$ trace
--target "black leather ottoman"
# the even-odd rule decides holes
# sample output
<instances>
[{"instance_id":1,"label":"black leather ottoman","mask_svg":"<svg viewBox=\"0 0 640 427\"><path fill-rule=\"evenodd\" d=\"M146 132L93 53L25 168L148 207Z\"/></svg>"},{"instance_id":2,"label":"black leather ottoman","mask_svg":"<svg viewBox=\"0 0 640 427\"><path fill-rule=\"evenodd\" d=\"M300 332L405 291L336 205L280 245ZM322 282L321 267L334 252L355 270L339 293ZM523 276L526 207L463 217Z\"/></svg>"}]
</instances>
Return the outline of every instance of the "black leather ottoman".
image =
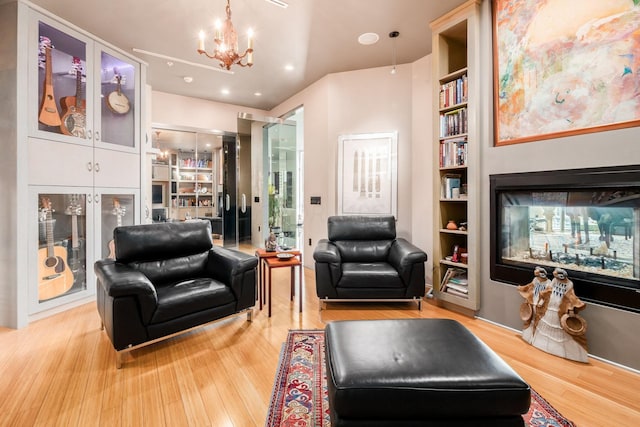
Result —
<instances>
[{"instance_id":1,"label":"black leather ottoman","mask_svg":"<svg viewBox=\"0 0 640 427\"><path fill-rule=\"evenodd\" d=\"M521 414L526 414L530 405L530 387L499 356L457 321L446 319L407 319L391 320L336 321L327 324L325 337L328 392L332 427L355 426L381 427L418 426L492 426L524 426Z\"/></svg>"}]
</instances>

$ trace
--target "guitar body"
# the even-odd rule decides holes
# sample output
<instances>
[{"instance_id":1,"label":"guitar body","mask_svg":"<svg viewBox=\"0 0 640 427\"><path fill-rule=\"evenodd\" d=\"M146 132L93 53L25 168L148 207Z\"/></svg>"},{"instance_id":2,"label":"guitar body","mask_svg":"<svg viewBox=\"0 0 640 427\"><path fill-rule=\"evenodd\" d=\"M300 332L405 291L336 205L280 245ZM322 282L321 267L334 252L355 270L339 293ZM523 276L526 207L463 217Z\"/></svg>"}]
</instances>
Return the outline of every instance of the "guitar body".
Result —
<instances>
[{"instance_id":1,"label":"guitar body","mask_svg":"<svg viewBox=\"0 0 640 427\"><path fill-rule=\"evenodd\" d=\"M73 66L76 70L76 96L66 96L61 98L60 102L63 112L61 119L60 129L63 134L82 138L86 137L85 131L86 127L86 99L83 99L81 62L79 57L73 57Z\"/></svg>"},{"instance_id":2,"label":"guitar body","mask_svg":"<svg viewBox=\"0 0 640 427\"><path fill-rule=\"evenodd\" d=\"M41 101L40 109L38 121L48 126L60 126L61 122L60 117L54 95L52 80L51 49L51 45L44 45L45 53L45 77L43 95Z\"/></svg>"},{"instance_id":3,"label":"guitar body","mask_svg":"<svg viewBox=\"0 0 640 427\"><path fill-rule=\"evenodd\" d=\"M119 114L125 114L129 112L130 108L130 103L128 99L125 95L118 91L113 91L108 95L106 104L110 110L114 113Z\"/></svg>"},{"instance_id":4,"label":"guitar body","mask_svg":"<svg viewBox=\"0 0 640 427\"><path fill-rule=\"evenodd\" d=\"M61 98L61 105L63 110L60 127L62 134L84 138L86 137L85 131L86 123L86 100L82 100L79 107L76 107L76 96L69 96Z\"/></svg>"},{"instance_id":5,"label":"guitar body","mask_svg":"<svg viewBox=\"0 0 640 427\"><path fill-rule=\"evenodd\" d=\"M42 301L50 299L65 293L72 287L74 280L72 272L66 265L65 260L67 256L67 252L65 248L61 246L53 246L53 256L50 256L49 251L46 247L39 249L38 255L39 269L38 296L39 300Z\"/></svg>"},{"instance_id":6,"label":"guitar body","mask_svg":"<svg viewBox=\"0 0 640 427\"><path fill-rule=\"evenodd\" d=\"M121 89L122 83L122 76L116 73L117 89L109 94L106 99L106 105L113 113L122 115L128 113L130 110L130 102L127 97L123 94Z\"/></svg>"}]
</instances>

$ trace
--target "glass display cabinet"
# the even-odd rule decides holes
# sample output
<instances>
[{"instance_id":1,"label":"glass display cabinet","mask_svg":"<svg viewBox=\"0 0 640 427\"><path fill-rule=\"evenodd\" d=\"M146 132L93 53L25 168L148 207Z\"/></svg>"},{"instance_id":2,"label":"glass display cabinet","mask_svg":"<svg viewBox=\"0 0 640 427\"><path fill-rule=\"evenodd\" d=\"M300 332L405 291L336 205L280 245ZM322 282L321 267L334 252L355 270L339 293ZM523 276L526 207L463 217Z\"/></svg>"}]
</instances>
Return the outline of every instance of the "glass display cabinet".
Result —
<instances>
[{"instance_id":1,"label":"glass display cabinet","mask_svg":"<svg viewBox=\"0 0 640 427\"><path fill-rule=\"evenodd\" d=\"M32 90L30 113L33 117L32 136L86 145L131 151L139 145L139 138L136 129L139 125L139 81L140 65L93 40L42 15L34 13L32 20L32 35L30 60L36 62L30 66L33 80L38 82Z\"/></svg>"},{"instance_id":2,"label":"glass display cabinet","mask_svg":"<svg viewBox=\"0 0 640 427\"><path fill-rule=\"evenodd\" d=\"M87 196L83 193L68 193L38 192L37 197L38 204L37 215L37 225L34 229L34 240L36 244L34 255L37 259L37 269L33 269L37 276L34 282L37 287L37 302L42 303L56 299L61 299L87 290L87 259L88 254L87 239Z\"/></svg>"}]
</instances>

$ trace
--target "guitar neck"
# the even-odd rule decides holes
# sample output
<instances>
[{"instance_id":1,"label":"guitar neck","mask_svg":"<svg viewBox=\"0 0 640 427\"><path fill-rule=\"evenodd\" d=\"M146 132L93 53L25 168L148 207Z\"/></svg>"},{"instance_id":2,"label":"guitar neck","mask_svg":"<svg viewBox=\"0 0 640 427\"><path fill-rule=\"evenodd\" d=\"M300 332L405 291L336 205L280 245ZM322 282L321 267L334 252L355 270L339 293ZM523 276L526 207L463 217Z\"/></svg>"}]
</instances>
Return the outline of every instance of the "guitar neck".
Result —
<instances>
[{"instance_id":1,"label":"guitar neck","mask_svg":"<svg viewBox=\"0 0 640 427\"><path fill-rule=\"evenodd\" d=\"M76 104L75 102L76 109L80 109L82 106L82 100L83 96L82 89L82 74L80 69L76 70Z\"/></svg>"},{"instance_id":2,"label":"guitar neck","mask_svg":"<svg viewBox=\"0 0 640 427\"><path fill-rule=\"evenodd\" d=\"M51 47L47 46L45 48L45 86L51 86L52 84L52 67L51 62L52 60Z\"/></svg>"},{"instance_id":3,"label":"guitar neck","mask_svg":"<svg viewBox=\"0 0 640 427\"><path fill-rule=\"evenodd\" d=\"M47 250L47 257L54 257L54 249L53 226L53 221L50 209L46 214L45 223L46 230Z\"/></svg>"},{"instance_id":4,"label":"guitar neck","mask_svg":"<svg viewBox=\"0 0 640 427\"><path fill-rule=\"evenodd\" d=\"M78 231L77 216L78 215L74 214L72 216L72 249L78 249L79 247Z\"/></svg>"}]
</instances>

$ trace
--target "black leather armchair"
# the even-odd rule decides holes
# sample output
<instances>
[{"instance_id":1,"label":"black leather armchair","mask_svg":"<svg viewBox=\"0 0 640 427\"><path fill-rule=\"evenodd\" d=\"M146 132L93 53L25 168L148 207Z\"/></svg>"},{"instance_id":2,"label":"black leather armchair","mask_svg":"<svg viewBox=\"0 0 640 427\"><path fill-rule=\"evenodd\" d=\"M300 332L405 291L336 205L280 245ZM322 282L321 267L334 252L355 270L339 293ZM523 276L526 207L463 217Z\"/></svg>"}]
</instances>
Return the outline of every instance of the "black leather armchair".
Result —
<instances>
[{"instance_id":1,"label":"black leather armchair","mask_svg":"<svg viewBox=\"0 0 640 427\"><path fill-rule=\"evenodd\" d=\"M104 328L116 351L118 369L122 364L122 353L172 336L198 326L232 315L246 312L250 322L256 299L256 283L255 268L258 260L253 256L221 247L213 246L210 221L179 222L117 227L114 231L115 259L98 260L93 267L97 276L97 306Z\"/></svg>"},{"instance_id":2,"label":"black leather armchair","mask_svg":"<svg viewBox=\"0 0 640 427\"><path fill-rule=\"evenodd\" d=\"M329 301L378 301L383 300L416 301L420 310L422 298L425 294L425 263L427 259L426 253L402 238L396 238L395 220L393 216L333 216L328 218L328 239L320 240L314 251L316 283L317 294L321 303Z\"/></svg>"}]
</instances>

